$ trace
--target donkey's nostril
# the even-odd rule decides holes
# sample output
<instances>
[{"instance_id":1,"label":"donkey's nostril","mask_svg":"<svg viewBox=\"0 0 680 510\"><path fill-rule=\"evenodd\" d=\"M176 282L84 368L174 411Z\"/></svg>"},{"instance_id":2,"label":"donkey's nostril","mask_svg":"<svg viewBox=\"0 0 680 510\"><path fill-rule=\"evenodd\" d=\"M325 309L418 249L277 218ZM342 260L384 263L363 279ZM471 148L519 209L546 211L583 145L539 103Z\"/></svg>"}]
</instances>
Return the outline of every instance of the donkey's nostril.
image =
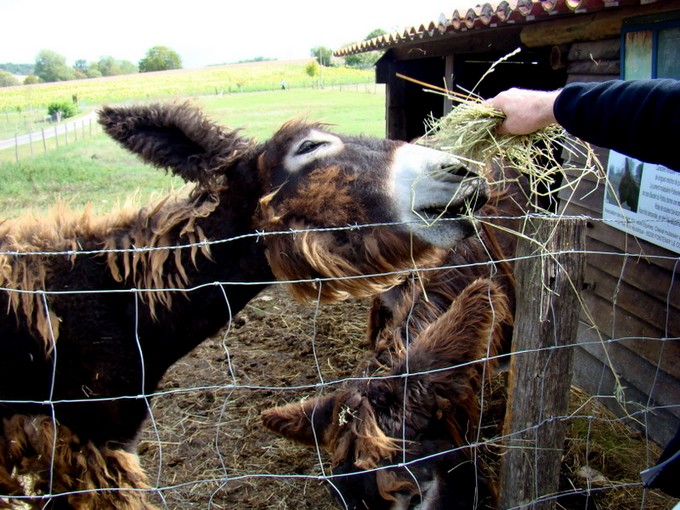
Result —
<instances>
[{"instance_id":1,"label":"donkey's nostril","mask_svg":"<svg viewBox=\"0 0 680 510\"><path fill-rule=\"evenodd\" d=\"M439 168L443 171L445 176L453 179L454 180L458 181L462 178L465 178L473 176L477 176L477 173L471 170L467 167L462 165L458 162L453 164L449 163L442 163Z\"/></svg>"}]
</instances>

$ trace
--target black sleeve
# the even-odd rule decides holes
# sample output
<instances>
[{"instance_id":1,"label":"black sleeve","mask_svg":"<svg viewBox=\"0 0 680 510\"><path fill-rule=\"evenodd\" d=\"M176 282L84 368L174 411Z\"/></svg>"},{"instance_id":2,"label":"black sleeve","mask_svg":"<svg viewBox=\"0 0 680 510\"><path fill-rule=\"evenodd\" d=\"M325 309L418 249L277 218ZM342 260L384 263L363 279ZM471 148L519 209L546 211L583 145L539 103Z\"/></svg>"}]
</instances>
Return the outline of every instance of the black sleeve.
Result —
<instances>
[{"instance_id":1,"label":"black sleeve","mask_svg":"<svg viewBox=\"0 0 680 510\"><path fill-rule=\"evenodd\" d=\"M598 83L573 83L566 86L555 101L554 112L556 119L568 132L592 144L611 149L647 162L662 164L675 170L680 170L680 81L668 79L612 81Z\"/></svg>"}]
</instances>

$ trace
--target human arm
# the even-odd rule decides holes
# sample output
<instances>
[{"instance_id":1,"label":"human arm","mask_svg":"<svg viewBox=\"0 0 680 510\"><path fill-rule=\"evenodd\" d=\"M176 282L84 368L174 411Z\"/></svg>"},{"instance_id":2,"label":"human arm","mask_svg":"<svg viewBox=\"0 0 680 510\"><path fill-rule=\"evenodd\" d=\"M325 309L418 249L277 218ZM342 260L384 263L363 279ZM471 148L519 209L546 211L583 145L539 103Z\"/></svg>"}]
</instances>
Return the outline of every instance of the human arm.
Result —
<instances>
[{"instance_id":1,"label":"human arm","mask_svg":"<svg viewBox=\"0 0 680 510\"><path fill-rule=\"evenodd\" d=\"M555 100L554 113L557 121L570 133L598 146L610 148L643 161L661 164L680 171L680 152L674 142L680 132L680 81L668 79L612 81L598 83L575 83L567 85Z\"/></svg>"},{"instance_id":2,"label":"human arm","mask_svg":"<svg viewBox=\"0 0 680 510\"><path fill-rule=\"evenodd\" d=\"M516 89L510 89L489 100L489 104L505 113L506 119L499 129L501 133L526 134L556 121L571 134L596 145L613 149L624 154L649 162L661 164L680 171L680 151L668 140L680 134L680 81L667 79L650 80L611 81L596 83L572 83L560 90L551 92Z\"/></svg>"}]
</instances>

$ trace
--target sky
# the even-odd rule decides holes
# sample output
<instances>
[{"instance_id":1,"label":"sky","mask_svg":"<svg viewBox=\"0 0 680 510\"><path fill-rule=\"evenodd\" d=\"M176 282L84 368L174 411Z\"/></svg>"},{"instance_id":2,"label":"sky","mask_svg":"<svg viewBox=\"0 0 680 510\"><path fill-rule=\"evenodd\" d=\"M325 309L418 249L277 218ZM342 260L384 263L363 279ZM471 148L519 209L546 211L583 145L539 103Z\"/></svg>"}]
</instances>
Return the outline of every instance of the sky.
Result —
<instances>
[{"instance_id":1,"label":"sky","mask_svg":"<svg viewBox=\"0 0 680 510\"><path fill-rule=\"evenodd\" d=\"M475 6L476 0L418 0L406 2L391 0L345 0L330 2L315 0L114 0L0 0L0 63L33 63L41 49L51 50L66 58L67 65L73 65L76 60L96 61L105 55L137 64L152 46L167 46L179 54L184 68L191 68L263 57L283 60L309 57L311 48L323 46L336 50L346 44L363 40L372 30L380 28L392 32L438 19L441 12L450 17L454 10Z\"/></svg>"}]
</instances>

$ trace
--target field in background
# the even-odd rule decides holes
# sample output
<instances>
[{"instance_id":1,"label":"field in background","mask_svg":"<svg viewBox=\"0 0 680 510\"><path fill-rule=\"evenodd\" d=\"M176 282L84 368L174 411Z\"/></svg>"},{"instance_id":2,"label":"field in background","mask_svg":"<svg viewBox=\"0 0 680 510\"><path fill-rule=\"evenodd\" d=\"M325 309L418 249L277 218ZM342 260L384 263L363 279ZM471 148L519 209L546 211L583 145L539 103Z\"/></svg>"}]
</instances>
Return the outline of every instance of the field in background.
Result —
<instances>
[{"instance_id":1,"label":"field in background","mask_svg":"<svg viewBox=\"0 0 680 510\"><path fill-rule=\"evenodd\" d=\"M55 100L70 100L74 94L84 104L99 104L103 102L118 102L133 99L150 99L173 96L217 95L238 92L247 92L279 89L284 79L288 88L297 88L319 86L330 86L352 83L370 83L374 81L374 72L370 70L360 70L344 67L321 67L318 76L310 77L304 69L312 59L305 60L259 62L149 73L142 73L64 82L59 82L3 88L0 93L0 112L42 107Z\"/></svg>"},{"instance_id":2,"label":"field in background","mask_svg":"<svg viewBox=\"0 0 680 510\"><path fill-rule=\"evenodd\" d=\"M75 209L91 202L96 211L106 211L134 195L138 201L146 201L151 194L167 192L172 187L182 187L183 181L144 164L103 135L95 123L94 135L67 146L53 147L46 153L30 157L28 145L21 147L20 162L14 162L14 149L0 151L0 218L12 217L28 210L43 212L58 200L68 201ZM242 135L261 140L267 139L284 121L297 117L333 124L332 129L341 133L384 136L384 88L371 84L319 89L293 89L262 92L205 96L191 99L218 123L233 128L243 128Z\"/></svg>"},{"instance_id":3,"label":"field in background","mask_svg":"<svg viewBox=\"0 0 680 510\"><path fill-rule=\"evenodd\" d=\"M360 83L368 84L374 82L374 71L341 67L321 67L318 76L310 77L304 69L312 59L290 61L273 61L227 65L194 69L135 74L65 82L48 83L25 86L9 87L0 89L0 138L9 138L17 133L27 133L30 128L44 127L47 105L56 101L71 101L75 95L82 110L86 111L103 103L115 103L133 100L151 100L163 98L212 95L217 96L235 93L281 89L281 83L285 81L287 88L323 88Z\"/></svg>"}]
</instances>

